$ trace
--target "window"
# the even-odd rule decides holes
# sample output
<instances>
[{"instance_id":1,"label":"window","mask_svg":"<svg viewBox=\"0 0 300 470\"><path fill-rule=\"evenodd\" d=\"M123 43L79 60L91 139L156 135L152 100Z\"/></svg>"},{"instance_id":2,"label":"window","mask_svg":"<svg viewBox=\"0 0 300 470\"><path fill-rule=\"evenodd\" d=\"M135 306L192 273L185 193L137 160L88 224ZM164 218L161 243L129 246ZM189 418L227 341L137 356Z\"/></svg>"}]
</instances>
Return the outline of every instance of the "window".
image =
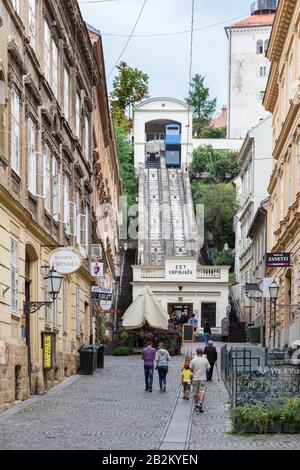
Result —
<instances>
[{"instance_id":1,"label":"window","mask_svg":"<svg viewBox=\"0 0 300 470\"><path fill-rule=\"evenodd\" d=\"M84 155L87 161L91 160L90 159L90 141L89 134L90 136L89 127L89 120L87 116L85 116L84 136L84 146L83 144Z\"/></svg>"},{"instance_id":2,"label":"window","mask_svg":"<svg viewBox=\"0 0 300 470\"><path fill-rule=\"evenodd\" d=\"M69 212L68 208L69 204L70 186L70 179L66 174L64 177L64 222L66 226L66 230L68 233L69 217Z\"/></svg>"},{"instance_id":3,"label":"window","mask_svg":"<svg viewBox=\"0 0 300 470\"><path fill-rule=\"evenodd\" d=\"M281 84L281 109L282 117L286 116L285 115L286 109L286 99L285 88L285 84L284 79Z\"/></svg>"},{"instance_id":4,"label":"window","mask_svg":"<svg viewBox=\"0 0 300 470\"><path fill-rule=\"evenodd\" d=\"M20 0L12 0L12 3L13 7L18 15L20 14Z\"/></svg>"},{"instance_id":5,"label":"window","mask_svg":"<svg viewBox=\"0 0 300 470\"><path fill-rule=\"evenodd\" d=\"M260 100L263 101L265 92L264 91L260 91Z\"/></svg>"},{"instance_id":6,"label":"window","mask_svg":"<svg viewBox=\"0 0 300 470\"><path fill-rule=\"evenodd\" d=\"M267 72L267 67L260 67L260 75L261 77L265 77Z\"/></svg>"},{"instance_id":7,"label":"window","mask_svg":"<svg viewBox=\"0 0 300 470\"><path fill-rule=\"evenodd\" d=\"M52 40L52 67L51 82L51 86L54 94L57 99L58 99L58 48L54 40Z\"/></svg>"},{"instance_id":8,"label":"window","mask_svg":"<svg viewBox=\"0 0 300 470\"><path fill-rule=\"evenodd\" d=\"M206 303L202 302L201 305L201 327L204 327L205 322L208 321L209 325L211 328L216 326L216 303L210 302L212 303Z\"/></svg>"},{"instance_id":9,"label":"window","mask_svg":"<svg viewBox=\"0 0 300 470\"><path fill-rule=\"evenodd\" d=\"M68 122L70 115L70 76L68 71L65 66L64 71L64 110L65 118Z\"/></svg>"},{"instance_id":10,"label":"window","mask_svg":"<svg viewBox=\"0 0 300 470\"><path fill-rule=\"evenodd\" d=\"M28 188L30 192L34 195L36 195L36 174L37 176L36 169L36 128L31 118L29 118L28 121Z\"/></svg>"},{"instance_id":11,"label":"window","mask_svg":"<svg viewBox=\"0 0 300 470\"><path fill-rule=\"evenodd\" d=\"M256 46L256 50L257 54L263 54L263 42L262 40L258 40Z\"/></svg>"},{"instance_id":12,"label":"window","mask_svg":"<svg viewBox=\"0 0 300 470\"><path fill-rule=\"evenodd\" d=\"M299 139L297 146L297 192L299 192L300 190L300 141Z\"/></svg>"},{"instance_id":13,"label":"window","mask_svg":"<svg viewBox=\"0 0 300 470\"><path fill-rule=\"evenodd\" d=\"M291 157L288 161L288 182L287 195L288 207L292 206L291 205L292 193L292 172Z\"/></svg>"},{"instance_id":14,"label":"window","mask_svg":"<svg viewBox=\"0 0 300 470\"><path fill-rule=\"evenodd\" d=\"M51 165L51 153L48 145L45 145L44 148L45 167L44 188L44 193L45 197L44 202L44 207L50 214L51 210L51 181L50 177Z\"/></svg>"},{"instance_id":15,"label":"window","mask_svg":"<svg viewBox=\"0 0 300 470\"><path fill-rule=\"evenodd\" d=\"M75 291L75 312L76 330L76 336L80 336L80 290L78 286L76 286Z\"/></svg>"},{"instance_id":16,"label":"window","mask_svg":"<svg viewBox=\"0 0 300 470\"><path fill-rule=\"evenodd\" d=\"M18 314L18 294L19 272L19 254L18 243L15 239L11 239L11 262L10 260L11 266L11 308L12 312Z\"/></svg>"},{"instance_id":17,"label":"window","mask_svg":"<svg viewBox=\"0 0 300 470\"><path fill-rule=\"evenodd\" d=\"M57 159L54 156L52 159L52 212L53 218L57 221L59 221L60 217L60 211L61 189L60 180L59 167Z\"/></svg>"},{"instance_id":18,"label":"window","mask_svg":"<svg viewBox=\"0 0 300 470\"><path fill-rule=\"evenodd\" d=\"M266 53L268 48L269 42L268 38L266 41L265 39L264 46L264 52Z\"/></svg>"},{"instance_id":19,"label":"window","mask_svg":"<svg viewBox=\"0 0 300 470\"><path fill-rule=\"evenodd\" d=\"M44 68L45 76L46 80L50 83L51 79L51 35L49 27L47 21L44 21Z\"/></svg>"},{"instance_id":20,"label":"window","mask_svg":"<svg viewBox=\"0 0 300 470\"><path fill-rule=\"evenodd\" d=\"M76 135L80 140L80 129L81 111L80 94L78 93L76 93L76 117L75 115L76 122L76 126L75 133L76 131Z\"/></svg>"},{"instance_id":21,"label":"window","mask_svg":"<svg viewBox=\"0 0 300 470\"><path fill-rule=\"evenodd\" d=\"M293 98L294 90L294 68L293 57L290 58L290 59L288 71L288 99L292 99Z\"/></svg>"},{"instance_id":22,"label":"window","mask_svg":"<svg viewBox=\"0 0 300 470\"><path fill-rule=\"evenodd\" d=\"M36 32L36 0L29 0L29 8L28 12L29 18L28 16L29 30L29 34L32 47L35 48Z\"/></svg>"},{"instance_id":23,"label":"window","mask_svg":"<svg viewBox=\"0 0 300 470\"><path fill-rule=\"evenodd\" d=\"M68 284L66 279L64 279L63 282L63 331L66 332L67 330L67 314L68 296Z\"/></svg>"},{"instance_id":24,"label":"window","mask_svg":"<svg viewBox=\"0 0 300 470\"><path fill-rule=\"evenodd\" d=\"M282 174L280 181L280 220L283 220L284 216L284 175Z\"/></svg>"},{"instance_id":25,"label":"window","mask_svg":"<svg viewBox=\"0 0 300 470\"><path fill-rule=\"evenodd\" d=\"M82 248L87 249L87 227L86 214L80 214L80 212L77 216L77 241L78 245L84 247Z\"/></svg>"},{"instance_id":26,"label":"window","mask_svg":"<svg viewBox=\"0 0 300 470\"><path fill-rule=\"evenodd\" d=\"M20 109L19 96L14 89L12 89L11 96L11 167L18 175L20 171L20 118L19 111Z\"/></svg>"}]
</instances>

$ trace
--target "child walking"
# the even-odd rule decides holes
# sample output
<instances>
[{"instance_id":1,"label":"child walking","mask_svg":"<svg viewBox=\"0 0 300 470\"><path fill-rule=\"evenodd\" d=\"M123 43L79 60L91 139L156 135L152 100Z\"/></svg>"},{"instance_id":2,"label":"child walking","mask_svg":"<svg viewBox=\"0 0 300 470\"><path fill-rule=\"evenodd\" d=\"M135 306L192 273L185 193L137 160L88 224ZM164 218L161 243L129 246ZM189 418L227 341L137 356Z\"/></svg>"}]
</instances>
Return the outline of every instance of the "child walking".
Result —
<instances>
[{"instance_id":1,"label":"child walking","mask_svg":"<svg viewBox=\"0 0 300 470\"><path fill-rule=\"evenodd\" d=\"M191 387L192 373L189 367L189 363L185 363L182 371L182 375L183 393L183 399L188 400L189 400L189 396Z\"/></svg>"}]
</instances>

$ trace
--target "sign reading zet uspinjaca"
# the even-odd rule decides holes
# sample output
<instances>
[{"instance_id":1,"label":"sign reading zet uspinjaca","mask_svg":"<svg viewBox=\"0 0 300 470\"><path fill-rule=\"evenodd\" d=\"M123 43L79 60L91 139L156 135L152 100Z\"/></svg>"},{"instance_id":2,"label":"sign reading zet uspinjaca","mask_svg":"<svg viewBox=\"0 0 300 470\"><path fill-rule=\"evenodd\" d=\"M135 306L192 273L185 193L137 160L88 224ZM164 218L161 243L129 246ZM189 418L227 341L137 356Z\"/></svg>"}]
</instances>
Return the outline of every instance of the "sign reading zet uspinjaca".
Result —
<instances>
[{"instance_id":1,"label":"sign reading zet uspinjaca","mask_svg":"<svg viewBox=\"0 0 300 470\"><path fill-rule=\"evenodd\" d=\"M79 269L83 261L83 257L78 252L71 248L60 248L55 250L50 254L49 259L49 263L58 273L63 274L71 274Z\"/></svg>"},{"instance_id":2,"label":"sign reading zet uspinjaca","mask_svg":"<svg viewBox=\"0 0 300 470\"><path fill-rule=\"evenodd\" d=\"M290 253L267 253L266 256L266 266L269 267L290 267Z\"/></svg>"}]
</instances>

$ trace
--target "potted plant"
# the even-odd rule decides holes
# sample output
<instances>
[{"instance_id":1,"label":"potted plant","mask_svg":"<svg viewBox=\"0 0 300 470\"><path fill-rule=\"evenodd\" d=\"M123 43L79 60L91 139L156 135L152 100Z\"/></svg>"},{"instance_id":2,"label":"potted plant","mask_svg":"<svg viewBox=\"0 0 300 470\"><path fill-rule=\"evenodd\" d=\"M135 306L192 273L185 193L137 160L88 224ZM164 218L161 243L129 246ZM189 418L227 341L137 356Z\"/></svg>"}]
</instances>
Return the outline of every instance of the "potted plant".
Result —
<instances>
[{"instance_id":1,"label":"potted plant","mask_svg":"<svg viewBox=\"0 0 300 470\"><path fill-rule=\"evenodd\" d=\"M268 429L270 418L267 410L264 406L260 404L252 405L239 406L233 409L232 413L233 429L234 432L255 433L266 433Z\"/></svg>"},{"instance_id":2,"label":"potted plant","mask_svg":"<svg viewBox=\"0 0 300 470\"><path fill-rule=\"evenodd\" d=\"M268 429L268 433L282 433L283 431L283 426L281 422L281 418L283 406L283 402L279 400L273 400L268 403L269 424Z\"/></svg>"}]
</instances>

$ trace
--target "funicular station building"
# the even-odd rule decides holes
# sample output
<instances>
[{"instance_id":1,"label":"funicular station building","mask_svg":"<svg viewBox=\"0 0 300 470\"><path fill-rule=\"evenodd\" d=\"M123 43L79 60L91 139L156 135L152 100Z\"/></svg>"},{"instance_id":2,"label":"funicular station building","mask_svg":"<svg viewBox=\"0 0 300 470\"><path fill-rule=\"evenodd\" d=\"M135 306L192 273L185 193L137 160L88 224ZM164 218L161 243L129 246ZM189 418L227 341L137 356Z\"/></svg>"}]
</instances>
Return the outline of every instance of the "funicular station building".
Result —
<instances>
[{"instance_id":1,"label":"funicular station building","mask_svg":"<svg viewBox=\"0 0 300 470\"><path fill-rule=\"evenodd\" d=\"M221 334L221 321L225 317L228 303L228 266L201 266L198 261L202 241L203 221L200 214L196 217L193 205L188 166L191 162L193 149L192 138L192 114L185 103L173 98L151 98L136 106L134 113L134 148L135 164L139 175L138 232L138 247L137 264L133 266L133 277L132 288L133 302L143 291L148 286L169 316L169 330L178 321L183 313L196 314L200 331L205 321L209 321L213 334Z\"/></svg>"}]
</instances>

